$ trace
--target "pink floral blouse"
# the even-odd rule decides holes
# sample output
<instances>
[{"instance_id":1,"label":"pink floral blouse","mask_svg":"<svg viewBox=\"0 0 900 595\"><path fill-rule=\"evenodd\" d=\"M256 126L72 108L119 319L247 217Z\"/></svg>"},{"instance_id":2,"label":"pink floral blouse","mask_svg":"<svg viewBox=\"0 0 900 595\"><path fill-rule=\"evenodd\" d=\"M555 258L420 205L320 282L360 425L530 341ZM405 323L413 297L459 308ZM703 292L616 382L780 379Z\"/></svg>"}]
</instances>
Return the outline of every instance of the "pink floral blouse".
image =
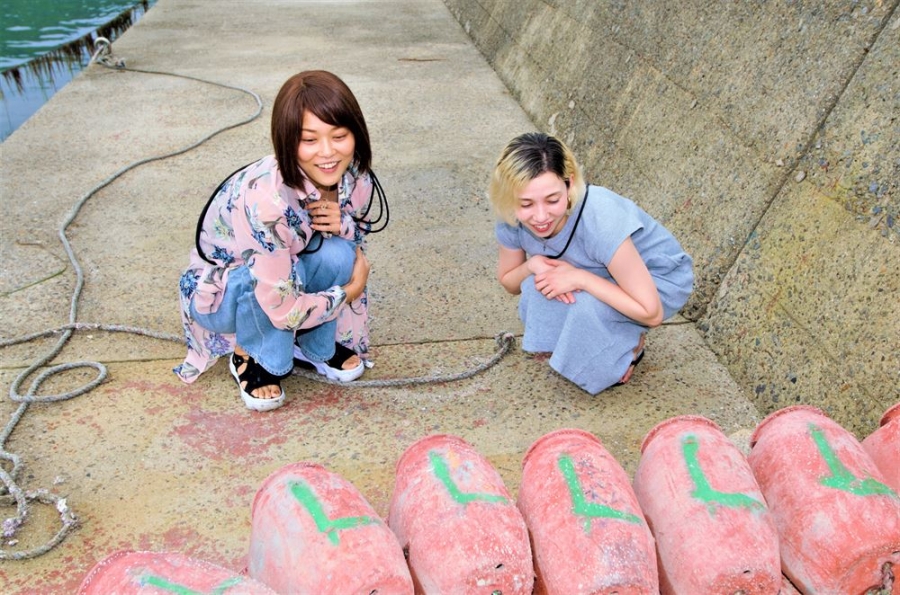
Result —
<instances>
[{"instance_id":1,"label":"pink floral blouse","mask_svg":"<svg viewBox=\"0 0 900 595\"><path fill-rule=\"evenodd\" d=\"M314 233L305 207L308 202L320 199L319 191L307 179L301 191L285 185L274 156L270 155L238 171L227 180L212 199L200 224L197 242L209 262L202 257L196 247L191 251L189 266L180 279L181 314L188 352L186 358L174 371L184 382L191 383L220 357L234 351L235 336L208 331L193 320L190 313L191 299L198 313L215 312L221 303L229 272L253 259L251 273L256 281L255 296L276 328L295 330L312 328L337 317L337 342L353 349L364 359L368 357L368 331L367 292L348 305L344 291L339 285L318 293L305 293L292 274L294 264ZM340 236L364 247L368 221L355 221L372 196L373 185L369 174L361 175L351 166L340 182L338 196L342 217Z\"/></svg>"}]
</instances>

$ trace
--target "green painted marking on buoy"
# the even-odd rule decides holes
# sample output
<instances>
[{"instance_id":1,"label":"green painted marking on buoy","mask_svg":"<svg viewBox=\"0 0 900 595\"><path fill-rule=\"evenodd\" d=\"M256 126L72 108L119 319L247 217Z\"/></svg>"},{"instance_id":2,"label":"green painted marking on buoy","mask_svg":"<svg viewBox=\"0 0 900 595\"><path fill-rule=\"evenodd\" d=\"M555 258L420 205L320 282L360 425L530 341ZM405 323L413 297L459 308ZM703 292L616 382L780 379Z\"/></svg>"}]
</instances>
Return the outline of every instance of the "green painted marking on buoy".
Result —
<instances>
[{"instance_id":1,"label":"green painted marking on buoy","mask_svg":"<svg viewBox=\"0 0 900 595\"><path fill-rule=\"evenodd\" d=\"M314 521L318 530L326 534L333 545L339 545L339 536L338 531L378 523L376 519L368 516L350 517L342 517L334 519L329 519L319 500L310 488L303 481L292 481L289 486L292 494L307 510Z\"/></svg>"},{"instance_id":2,"label":"green painted marking on buoy","mask_svg":"<svg viewBox=\"0 0 900 595\"><path fill-rule=\"evenodd\" d=\"M890 487L870 477L862 478L853 475L839 459L821 429L811 422L809 426L810 433L819 451L829 468L831 475L820 477L820 483L825 486L861 496L882 495L889 495L897 499L898 495Z\"/></svg>"},{"instance_id":3,"label":"green painted marking on buoy","mask_svg":"<svg viewBox=\"0 0 900 595\"><path fill-rule=\"evenodd\" d=\"M730 508L743 508L763 510L766 506L761 502L744 494L723 492L712 488L699 462L697 455L699 448L699 443L695 435L687 435L682 439L683 453L688 472L694 482L695 488L691 493L693 497L704 502L712 510L712 505L717 504Z\"/></svg>"},{"instance_id":4,"label":"green painted marking on buoy","mask_svg":"<svg viewBox=\"0 0 900 595\"><path fill-rule=\"evenodd\" d=\"M162 577L151 575L146 575L141 578L141 584L153 586L178 595L205 595L204 593L197 591L170 581ZM220 595L231 587L241 583L243 579L239 577L235 577L227 580L213 590L210 595Z\"/></svg>"},{"instance_id":5,"label":"green painted marking on buoy","mask_svg":"<svg viewBox=\"0 0 900 595\"><path fill-rule=\"evenodd\" d=\"M613 518L636 524L642 524L641 518L633 514L615 509L606 505L587 501L583 488L578 478L573 461L569 455L561 454L558 459L558 465L566 481L573 504L573 513L584 518L584 528L587 533L590 529L591 518Z\"/></svg>"},{"instance_id":6,"label":"green painted marking on buoy","mask_svg":"<svg viewBox=\"0 0 900 595\"><path fill-rule=\"evenodd\" d=\"M241 583L243 579L239 577L235 577L226 581L214 589L211 595L220 595L224 593L229 587L235 586Z\"/></svg>"},{"instance_id":7,"label":"green painted marking on buoy","mask_svg":"<svg viewBox=\"0 0 900 595\"><path fill-rule=\"evenodd\" d=\"M465 505L474 501L498 502L505 503L509 502L504 496L492 494L473 492L470 493L462 492L451 477L449 468L443 457L435 451L429 451L429 459L433 468L435 476L440 480L447 489L452 499L458 503Z\"/></svg>"}]
</instances>

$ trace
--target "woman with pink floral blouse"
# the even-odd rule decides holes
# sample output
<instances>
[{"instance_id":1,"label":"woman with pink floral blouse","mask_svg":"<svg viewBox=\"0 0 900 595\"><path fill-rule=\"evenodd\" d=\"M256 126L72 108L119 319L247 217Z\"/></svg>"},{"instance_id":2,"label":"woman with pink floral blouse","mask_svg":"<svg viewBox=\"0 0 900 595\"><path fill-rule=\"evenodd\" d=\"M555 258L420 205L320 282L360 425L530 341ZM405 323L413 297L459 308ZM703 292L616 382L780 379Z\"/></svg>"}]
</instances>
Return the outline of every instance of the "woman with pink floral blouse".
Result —
<instances>
[{"instance_id":1,"label":"woman with pink floral blouse","mask_svg":"<svg viewBox=\"0 0 900 595\"><path fill-rule=\"evenodd\" d=\"M286 398L279 382L290 373L295 362L337 381L353 381L363 373L368 352L367 305L366 285L370 266L363 251L366 234L372 229L367 213L378 182L371 173L371 151L366 123L354 95L341 79L325 71L305 71L290 78L280 89L273 106L271 132L275 152L231 174L214 193L199 219L195 247L190 254L190 265L180 279L180 295L188 355L174 373L190 384L219 357L230 354L229 367L238 384L241 396L247 408L262 411L280 407Z\"/></svg>"}]
</instances>

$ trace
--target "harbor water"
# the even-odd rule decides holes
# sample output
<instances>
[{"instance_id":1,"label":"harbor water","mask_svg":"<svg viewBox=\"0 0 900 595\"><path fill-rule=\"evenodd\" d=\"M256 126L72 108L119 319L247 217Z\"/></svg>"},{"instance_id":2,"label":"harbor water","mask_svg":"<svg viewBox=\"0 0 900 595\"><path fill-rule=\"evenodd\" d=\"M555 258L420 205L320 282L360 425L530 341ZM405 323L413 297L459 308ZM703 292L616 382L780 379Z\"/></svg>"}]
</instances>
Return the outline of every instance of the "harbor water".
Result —
<instances>
[{"instance_id":1,"label":"harbor water","mask_svg":"<svg viewBox=\"0 0 900 595\"><path fill-rule=\"evenodd\" d=\"M0 141L4 140L18 128L61 88L75 77L89 63L90 51L85 42L100 29L125 15L135 22L156 1L140 2L133 0L3 0L0 4Z\"/></svg>"}]
</instances>

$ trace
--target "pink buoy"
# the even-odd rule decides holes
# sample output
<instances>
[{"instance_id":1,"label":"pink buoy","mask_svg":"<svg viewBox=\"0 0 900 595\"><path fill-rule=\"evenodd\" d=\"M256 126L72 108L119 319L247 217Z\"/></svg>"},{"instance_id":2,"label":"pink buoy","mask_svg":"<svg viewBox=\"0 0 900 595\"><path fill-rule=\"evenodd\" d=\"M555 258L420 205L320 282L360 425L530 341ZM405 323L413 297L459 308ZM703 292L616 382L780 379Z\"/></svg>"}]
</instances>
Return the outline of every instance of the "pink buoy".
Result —
<instances>
[{"instance_id":1,"label":"pink buoy","mask_svg":"<svg viewBox=\"0 0 900 595\"><path fill-rule=\"evenodd\" d=\"M802 595L787 578L782 574L782 580L781 589L777 595Z\"/></svg>"},{"instance_id":2,"label":"pink buoy","mask_svg":"<svg viewBox=\"0 0 900 595\"><path fill-rule=\"evenodd\" d=\"M238 593L250 595L276 595L269 587L250 578L213 564L176 553L118 551L95 565L83 580L78 591L79 595L153 595L165 593Z\"/></svg>"},{"instance_id":3,"label":"pink buoy","mask_svg":"<svg viewBox=\"0 0 900 595\"><path fill-rule=\"evenodd\" d=\"M536 574L535 595L659 594L655 544L626 472L593 434L579 429L562 429L548 433L533 443L525 454L518 503L531 536Z\"/></svg>"},{"instance_id":4,"label":"pink buoy","mask_svg":"<svg viewBox=\"0 0 900 595\"><path fill-rule=\"evenodd\" d=\"M657 542L661 594L700 593L742 593L746 595L777 594L782 582L777 531L758 484L743 453L724 435L715 423L705 417L685 415L665 420L650 430L643 440L640 459L634 482L635 492Z\"/></svg>"},{"instance_id":5,"label":"pink buoy","mask_svg":"<svg viewBox=\"0 0 900 595\"><path fill-rule=\"evenodd\" d=\"M250 575L278 592L323 595L368 594L391 595L408 595L413 593L412 581L401 549L394 535L362 495L349 481L317 464L301 462L285 466L272 474L264 481L253 500L248 571Z\"/></svg>"},{"instance_id":6,"label":"pink buoy","mask_svg":"<svg viewBox=\"0 0 900 595\"><path fill-rule=\"evenodd\" d=\"M432 435L419 440L406 449L398 461L388 521L408 556L408 562L417 593L451 595L487 594L528 595L532 593L534 574L527 530L523 519L498 473L474 448L460 438L448 435Z\"/></svg>"},{"instance_id":7,"label":"pink buoy","mask_svg":"<svg viewBox=\"0 0 900 595\"><path fill-rule=\"evenodd\" d=\"M900 561L900 496L884 483L882 474L854 436L815 407L800 405L785 408L770 415L759 424L751 437L750 464L771 510L778 529L783 570L797 588L804 593L840 594L859 594L890 589L893 583L893 593L900 593L900 582L897 578Z\"/></svg>"},{"instance_id":8,"label":"pink buoy","mask_svg":"<svg viewBox=\"0 0 900 595\"><path fill-rule=\"evenodd\" d=\"M862 445L882 473L886 484L890 486L894 491L900 493L900 401L885 412L880 421L880 427L874 431L862 441Z\"/></svg>"}]
</instances>

